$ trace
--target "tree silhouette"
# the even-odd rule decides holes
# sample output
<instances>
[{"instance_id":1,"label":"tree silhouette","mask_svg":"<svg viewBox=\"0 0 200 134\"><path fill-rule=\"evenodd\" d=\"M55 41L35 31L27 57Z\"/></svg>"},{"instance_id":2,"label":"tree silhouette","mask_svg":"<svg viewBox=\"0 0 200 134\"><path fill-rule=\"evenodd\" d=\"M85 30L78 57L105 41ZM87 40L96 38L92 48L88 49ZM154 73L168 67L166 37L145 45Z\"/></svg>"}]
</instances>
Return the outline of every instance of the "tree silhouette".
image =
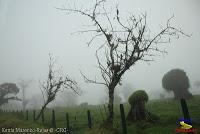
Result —
<instances>
[{"instance_id":1,"label":"tree silhouette","mask_svg":"<svg viewBox=\"0 0 200 134\"><path fill-rule=\"evenodd\" d=\"M181 30L171 26L170 22L173 17L169 18L167 21L166 26L162 27L158 33L154 35L150 35L150 30L147 25L147 15L145 14L139 15L138 17L132 14L130 16L121 18L119 9L116 6L116 12L108 12L105 6L105 0L96 0L96 1L92 9L86 9L74 7L65 8L56 8L69 13L76 13L86 17L90 19L92 23L89 30L80 31L77 33L84 33L89 32L93 34L91 40L89 40L88 45L91 45L95 39L99 38L102 39L102 43L96 51L96 56L99 68L103 81L99 81L95 79L90 79L81 73L86 83L90 83L101 84L107 87L109 95L108 110L107 122L112 124L114 115L113 109L114 95L115 87L119 84L121 84L122 76L134 65L139 61L144 61L146 62L153 61L153 56L155 56L155 52L162 53L166 53L166 51L159 48L159 44L170 43L170 36L178 37L181 35L189 35L184 34ZM105 55L103 55L106 60L99 59L99 52L103 50Z\"/></svg>"},{"instance_id":2,"label":"tree silhouette","mask_svg":"<svg viewBox=\"0 0 200 134\"><path fill-rule=\"evenodd\" d=\"M193 85L197 88L199 88L200 86L200 81L195 81Z\"/></svg>"},{"instance_id":3,"label":"tree silhouette","mask_svg":"<svg viewBox=\"0 0 200 134\"><path fill-rule=\"evenodd\" d=\"M19 89L15 83L4 83L0 85L0 106L4 104L8 103L9 100L14 100L21 101L21 99L17 98L19 97L13 96L11 97L12 94L17 95L15 94L19 93Z\"/></svg>"},{"instance_id":4,"label":"tree silhouette","mask_svg":"<svg viewBox=\"0 0 200 134\"><path fill-rule=\"evenodd\" d=\"M55 100L57 94L61 91L67 89L73 89L71 90L78 94L79 94L79 89L76 81L73 80L68 77L69 76L64 77L60 75L57 74L54 69L55 60L53 59L51 55L49 55L50 61L49 59L49 64L48 75L47 79L42 85L42 89L41 89L44 101L44 104L37 117L36 116L36 120L38 120L46 108L46 106L50 103Z\"/></svg>"},{"instance_id":5,"label":"tree silhouette","mask_svg":"<svg viewBox=\"0 0 200 134\"><path fill-rule=\"evenodd\" d=\"M17 84L19 84L20 88L22 91L22 104L23 110L24 112L29 101L26 97L26 91L29 85L32 81L33 80L24 81L26 80L19 80L21 81Z\"/></svg>"},{"instance_id":6,"label":"tree silhouette","mask_svg":"<svg viewBox=\"0 0 200 134\"><path fill-rule=\"evenodd\" d=\"M162 81L163 88L167 90L168 91L173 91L175 98L176 99L187 99L192 97L192 95L188 90L190 86L189 79L185 72L183 70L179 69L174 69L172 70L171 70L164 75Z\"/></svg>"},{"instance_id":7,"label":"tree silhouette","mask_svg":"<svg viewBox=\"0 0 200 134\"><path fill-rule=\"evenodd\" d=\"M162 83L163 88L167 90L168 91L173 91L174 93L175 99L181 100L180 101L182 108L183 114L185 119L187 119L187 121L190 121L190 117L186 101L184 100L187 99L188 99L192 97L192 95L188 90L190 86L189 79L184 70L178 69L172 69L163 76ZM186 122L189 124L191 124L191 122Z\"/></svg>"}]
</instances>

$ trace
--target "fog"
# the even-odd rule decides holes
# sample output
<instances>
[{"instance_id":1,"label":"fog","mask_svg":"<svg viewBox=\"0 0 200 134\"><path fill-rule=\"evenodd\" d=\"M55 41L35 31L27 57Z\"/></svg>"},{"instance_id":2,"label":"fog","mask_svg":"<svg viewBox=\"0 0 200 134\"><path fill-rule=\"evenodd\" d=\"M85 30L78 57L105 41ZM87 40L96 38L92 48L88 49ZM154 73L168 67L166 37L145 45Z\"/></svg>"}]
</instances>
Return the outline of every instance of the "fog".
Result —
<instances>
[{"instance_id":1,"label":"fog","mask_svg":"<svg viewBox=\"0 0 200 134\"><path fill-rule=\"evenodd\" d=\"M90 21L85 17L79 15L73 14L68 15L63 11L57 9L54 7L61 7L64 5L77 3L77 6L89 7L95 1L89 0L82 1L78 0L74 1L58 0L0 0L0 59L1 63L0 72L0 83L9 82L13 82L17 83L21 80L33 80L28 89L28 97L30 98L35 95L41 95L39 85L39 81L42 81L46 79L48 71L48 54L51 52L56 59L56 67L62 70L62 72L67 74L76 80L83 91L82 95L78 97L79 102L87 102L90 104L99 104L106 94L104 86L85 83L79 71L80 69L84 74L90 78L96 78L101 80L101 75L97 67L97 61L95 55L95 51L99 45L97 41L89 48L86 43L92 38L89 34L70 34L77 31L88 28L83 25L87 25ZM145 89L152 99L158 97L159 93L164 92L161 81L164 74L174 68L179 68L184 69L190 79L191 85L195 81L200 79L200 64L199 60L200 54L200 26L200 1L198 0L126 0L123 1L117 1L121 13L127 15L132 13L137 15L146 12L147 14L147 23L153 34L159 30L160 26L165 24L168 18L174 15L172 23L175 27L181 28L185 33L192 34L190 38L182 36L178 39L172 39L171 44L165 44L168 54L164 55L161 54L155 57L153 62L147 63L142 61L137 63L123 76L122 85L117 87L119 94L123 94L124 86L129 85L133 90L140 89ZM195 93L200 93L200 91L195 91ZM191 91L193 91L191 86Z\"/></svg>"}]
</instances>

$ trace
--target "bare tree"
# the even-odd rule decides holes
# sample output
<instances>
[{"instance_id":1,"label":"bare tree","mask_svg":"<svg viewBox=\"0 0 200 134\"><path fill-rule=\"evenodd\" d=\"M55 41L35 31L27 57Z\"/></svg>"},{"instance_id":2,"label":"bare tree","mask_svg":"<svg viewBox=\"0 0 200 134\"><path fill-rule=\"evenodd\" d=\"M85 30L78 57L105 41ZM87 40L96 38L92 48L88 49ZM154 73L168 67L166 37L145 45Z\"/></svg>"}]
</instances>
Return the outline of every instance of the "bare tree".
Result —
<instances>
[{"instance_id":1,"label":"bare tree","mask_svg":"<svg viewBox=\"0 0 200 134\"><path fill-rule=\"evenodd\" d=\"M49 61L49 67L47 80L42 84L42 88L41 90L43 95L44 103L44 104L37 117L36 116L36 120L38 120L42 114L46 107L50 102L54 101L57 94L61 91L65 89L72 89L75 93L79 94L79 89L77 85L77 82L69 78L68 76L64 77L60 75L58 75L55 71L53 67L54 67L55 60L53 59L51 55L49 55L50 60Z\"/></svg>"},{"instance_id":2,"label":"bare tree","mask_svg":"<svg viewBox=\"0 0 200 134\"><path fill-rule=\"evenodd\" d=\"M88 45L92 44L95 39L99 38L104 39L102 44L96 51L96 57L103 81L99 81L90 79L81 73L87 83L92 83L105 85L108 89L109 94L108 113L107 121L112 124L114 115L113 110L114 95L115 87L121 82L122 77L129 68L134 65L139 61L144 61L146 62L153 61L153 57L156 56L154 52L161 53L165 53L167 52L160 47L159 48L159 44L164 44L170 42L170 37L174 36L178 38L181 35L189 36L182 32L182 30L171 26L170 22L173 17L168 19L165 26L161 27L160 31L156 34L152 36L150 30L147 25L147 17L146 13L138 16L132 15L125 18L121 18L120 13L118 7L116 7L116 12L108 11L105 7L105 0L96 0L93 8L84 10L83 8L72 7L63 7L57 9L64 11L68 13L76 13L89 18L93 24L88 28L94 28L78 32L80 33L91 32L93 35L91 39L88 43ZM100 59L98 55L100 50L104 50L104 54L106 61Z\"/></svg>"},{"instance_id":3,"label":"bare tree","mask_svg":"<svg viewBox=\"0 0 200 134\"><path fill-rule=\"evenodd\" d=\"M32 81L33 80L24 81L26 80L20 80L20 82L18 83L22 91L22 103L23 111L25 111L26 107L26 106L28 103L28 99L26 97L26 91L29 85Z\"/></svg>"}]
</instances>

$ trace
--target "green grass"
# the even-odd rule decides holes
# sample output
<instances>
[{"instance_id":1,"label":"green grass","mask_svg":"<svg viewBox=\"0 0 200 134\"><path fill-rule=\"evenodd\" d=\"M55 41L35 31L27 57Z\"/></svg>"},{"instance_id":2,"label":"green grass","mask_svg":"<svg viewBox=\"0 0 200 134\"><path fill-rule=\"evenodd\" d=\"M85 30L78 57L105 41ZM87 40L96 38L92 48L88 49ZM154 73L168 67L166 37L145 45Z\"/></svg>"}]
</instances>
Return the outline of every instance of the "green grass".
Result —
<instances>
[{"instance_id":1,"label":"green grass","mask_svg":"<svg viewBox=\"0 0 200 134\"><path fill-rule=\"evenodd\" d=\"M43 128L43 125L42 125L38 123L34 123L31 121L25 121L21 119L23 118L20 114L8 113L0 113L0 128Z\"/></svg>"},{"instance_id":2,"label":"green grass","mask_svg":"<svg viewBox=\"0 0 200 134\"><path fill-rule=\"evenodd\" d=\"M65 118L66 113L69 113L69 117L70 125L74 129L76 134L114 134L121 133L121 123L119 107L118 105L115 105L114 112L115 110L114 127L112 130L107 130L100 127L105 119L106 117L104 106L90 105L86 107L79 107L81 106L67 108L63 108L59 107L55 108L56 118L56 123L57 127L66 127L66 120L65 122L66 116ZM154 124L148 124L144 127L142 127L143 122L133 123L128 123L127 127L128 131L128 134L173 134L176 128L179 128L176 124L179 118L183 118L182 112L179 101L172 99L165 99L161 100L152 100L147 103L146 108L152 113L159 117L159 121ZM51 109L47 109L45 112L45 122L44 126L41 122L41 118L38 122L33 122L33 115L30 111L29 117L29 121L25 121L22 116L18 115L14 115L10 113L0 113L0 127L18 127L29 128L40 127L38 128L45 127L51 127ZM196 95L193 99L187 101L188 106L191 117L193 121L193 127L200 130L200 95ZM87 110L91 111L92 118L94 125L92 129L87 128ZM124 105L125 111L126 116L130 107L127 103Z\"/></svg>"}]
</instances>

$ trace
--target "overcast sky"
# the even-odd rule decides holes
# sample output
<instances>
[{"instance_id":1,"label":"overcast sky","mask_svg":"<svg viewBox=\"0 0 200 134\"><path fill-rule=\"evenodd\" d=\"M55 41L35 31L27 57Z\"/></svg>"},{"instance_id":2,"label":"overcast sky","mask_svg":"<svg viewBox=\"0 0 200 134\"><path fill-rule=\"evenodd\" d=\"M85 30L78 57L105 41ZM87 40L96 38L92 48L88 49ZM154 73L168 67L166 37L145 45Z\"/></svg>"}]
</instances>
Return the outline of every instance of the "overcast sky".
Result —
<instances>
[{"instance_id":1,"label":"overcast sky","mask_svg":"<svg viewBox=\"0 0 200 134\"><path fill-rule=\"evenodd\" d=\"M88 101L93 104L97 103L104 94L105 89L102 86L85 84L78 70L80 70L93 79L95 76L100 79L97 67L95 67L97 62L95 58L95 46L87 47L86 42L92 37L84 34L70 34L72 33L85 28L85 26L89 22L87 18L76 15L66 15L66 13L55 8L58 7L67 6L67 2L72 4L77 3L77 7L88 7L92 4L93 0L78 0L74 1L60 0L0 0L0 60L1 64L0 71L0 83L7 82L17 82L21 79L33 79L37 84L39 80L45 79L48 70L48 53L52 53L57 60L58 68L62 68L63 72L67 74L78 81L82 89L85 93L81 96L81 101ZM192 34L192 37L182 37L177 40L173 38L172 43L167 45L166 50L168 51L168 55L155 57L155 61L150 63L150 65L144 62L139 62L134 66L124 75L123 80L124 84L128 83L132 84L135 88L144 89L148 92L152 91L163 90L161 84L162 76L171 69L176 68L180 68L185 70L191 81L200 80L200 64L199 60L200 54L200 26L199 28L200 20L200 0L123 0L115 2L119 5L120 12L124 15L134 14L147 13L147 22L152 31L156 31L173 15L175 16L172 23L176 27L181 28L185 33ZM36 84L32 84L31 92L39 92L39 88ZM94 43L98 45L98 42Z\"/></svg>"}]
</instances>

